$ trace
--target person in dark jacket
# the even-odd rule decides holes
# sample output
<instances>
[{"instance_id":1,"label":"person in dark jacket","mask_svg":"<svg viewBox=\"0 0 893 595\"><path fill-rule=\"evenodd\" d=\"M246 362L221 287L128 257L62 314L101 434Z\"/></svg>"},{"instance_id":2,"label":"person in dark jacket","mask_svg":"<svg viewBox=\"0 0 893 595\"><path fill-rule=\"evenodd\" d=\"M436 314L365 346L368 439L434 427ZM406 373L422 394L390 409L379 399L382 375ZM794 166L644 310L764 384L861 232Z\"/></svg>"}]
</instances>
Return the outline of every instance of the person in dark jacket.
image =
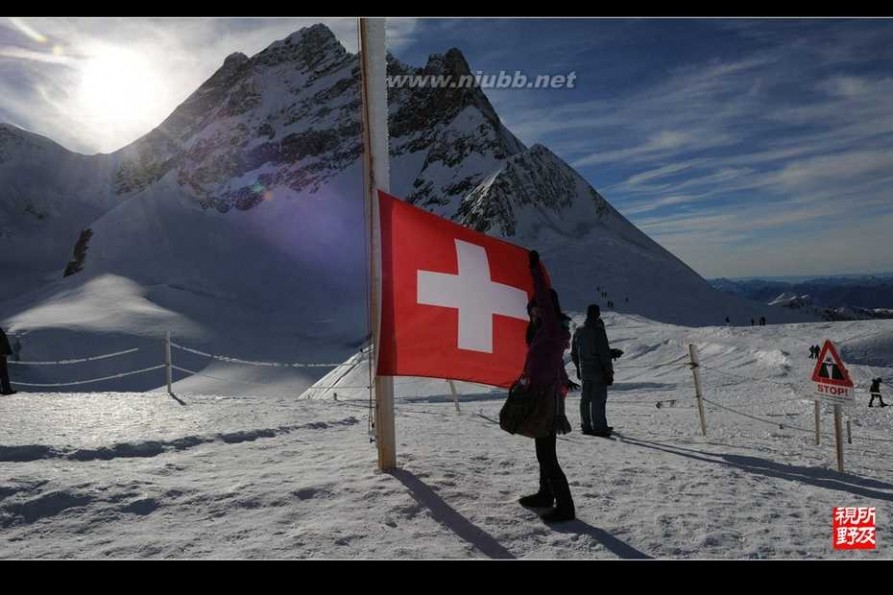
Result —
<instances>
[{"instance_id":1,"label":"person in dark jacket","mask_svg":"<svg viewBox=\"0 0 893 595\"><path fill-rule=\"evenodd\" d=\"M604 437L609 437L613 427L607 425L606 411L607 387L613 383L612 351L609 345L604 324L600 317L600 307L596 304L590 304L587 309L587 317L584 325L575 332L572 344L572 359L577 369L577 375L582 381L582 393L580 407L583 434Z\"/></svg>"},{"instance_id":2,"label":"person in dark jacket","mask_svg":"<svg viewBox=\"0 0 893 595\"><path fill-rule=\"evenodd\" d=\"M883 401L882 397L880 393L880 385L882 381L882 378L873 378L870 388L871 398L870 397L869 407L873 407L873 402L875 398L879 399L880 403L880 407L885 407L887 406Z\"/></svg>"},{"instance_id":3,"label":"person in dark jacket","mask_svg":"<svg viewBox=\"0 0 893 595\"><path fill-rule=\"evenodd\" d=\"M536 493L519 499L520 504L534 508L550 508L541 517L546 522L560 522L575 519L575 507L567 479L557 459L556 445L558 433L568 433L571 429L564 410L564 396L568 381L564 366L563 354L569 343L570 334L563 321L566 317L562 314L557 292L550 291L546 284L538 253L532 250L529 254L529 264L534 283L535 297L528 310L531 314L533 331L529 341L524 367L524 375L528 378L531 393L541 398L555 399L556 407L552 432L545 437L535 438L536 455L539 465L539 489Z\"/></svg>"},{"instance_id":4,"label":"person in dark jacket","mask_svg":"<svg viewBox=\"0 0 893 595\"><path fill-rule=\"evenodd\" d=\"M12 389L8 373L7 356L12 355L13 351L6 335L2 328L0 328L0 394L5 395L15 394L17 391Z\"/></svg>"}]
</instances>

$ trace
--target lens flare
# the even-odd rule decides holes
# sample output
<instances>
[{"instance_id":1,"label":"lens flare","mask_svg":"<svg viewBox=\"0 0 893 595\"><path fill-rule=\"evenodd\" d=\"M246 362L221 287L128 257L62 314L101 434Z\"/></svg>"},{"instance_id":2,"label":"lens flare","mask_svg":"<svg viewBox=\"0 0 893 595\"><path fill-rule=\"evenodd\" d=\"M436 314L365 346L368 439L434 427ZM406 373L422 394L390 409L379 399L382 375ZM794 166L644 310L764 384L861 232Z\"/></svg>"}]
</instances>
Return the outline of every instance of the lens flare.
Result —
<instances>
[{"instance_id":1,"label":"lens flare","mask_svg":"<svg viewBox=\"0 0 893 595\"><path fill-rule=\"evenodd\" d=\"M9 20L13 25L16 28L30 38L40 43L47 43L48 38L27 24L21 18L10 17Z\"/></svg>"}]
</instances>

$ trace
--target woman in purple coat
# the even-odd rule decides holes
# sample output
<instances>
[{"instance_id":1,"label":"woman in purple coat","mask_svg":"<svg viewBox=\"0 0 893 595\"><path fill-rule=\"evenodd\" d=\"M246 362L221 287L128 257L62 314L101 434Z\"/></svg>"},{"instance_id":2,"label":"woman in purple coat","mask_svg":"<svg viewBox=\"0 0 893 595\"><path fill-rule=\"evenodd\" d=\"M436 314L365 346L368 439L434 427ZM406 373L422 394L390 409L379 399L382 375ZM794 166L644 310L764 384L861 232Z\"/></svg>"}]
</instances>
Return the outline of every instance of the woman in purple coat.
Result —
<instances>
[{"instance_id":1,"label":"woman in purple coat","mask_svg":"<svg viewBox=\"0 0 893 595\"><path fill-rule=\"evenodd\" d=\"M571 427L565 415L564 396L568 382L563 359L563 354L569 343L570 333L563 323L565 317L561 311L557 293L547 287L538 253L532 250L529 254L529 262L535 290L535 302L530 309L535 321L533 334L528 343L524 372L530 383L530 391L540 398L549 398L555 401L554 420L550 427L551 431L547 436L535 438L536 454L539 465L539 489L537 493L523 497L518 501L524 506L550 509L541 516L545 522L557 522L575 519L575 507L566 477L559 464L556 451L557 434L570 432Z\"/></svg>"}]
</instances>

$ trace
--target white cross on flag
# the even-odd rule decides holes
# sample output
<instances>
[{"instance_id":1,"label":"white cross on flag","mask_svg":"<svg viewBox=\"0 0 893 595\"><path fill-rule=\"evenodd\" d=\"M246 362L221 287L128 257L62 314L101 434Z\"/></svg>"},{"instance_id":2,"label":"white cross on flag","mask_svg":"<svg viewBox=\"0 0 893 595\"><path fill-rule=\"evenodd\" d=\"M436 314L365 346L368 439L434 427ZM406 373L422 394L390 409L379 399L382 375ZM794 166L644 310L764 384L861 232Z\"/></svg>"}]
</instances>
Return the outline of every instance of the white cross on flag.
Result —
<instances>
[{"instance_id":1,"label":"white cross on flag","mask_svg":"<svg viewBox=\"0 0 893 595\"><path fill-rule=\"evenodd\" d=\"M528 321L526 305L534 290L528 263L528 250L469 229L404 202L383 192L379 192L382 256L382 309L378 374L388 376L417 376L464 380L508 388L522 371L526 351L525 334Z\"/></svg>"}]
</instances>

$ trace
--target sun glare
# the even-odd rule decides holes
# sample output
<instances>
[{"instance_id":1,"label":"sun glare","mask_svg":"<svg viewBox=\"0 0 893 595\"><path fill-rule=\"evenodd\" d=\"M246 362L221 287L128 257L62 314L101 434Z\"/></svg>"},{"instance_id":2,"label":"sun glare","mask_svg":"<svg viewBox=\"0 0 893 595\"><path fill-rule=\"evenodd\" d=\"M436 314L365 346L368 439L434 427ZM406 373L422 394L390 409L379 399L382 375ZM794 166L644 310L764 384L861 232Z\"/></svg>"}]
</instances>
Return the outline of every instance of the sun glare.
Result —
<instances>
[{"instance_id":1,"label":"sun glare","mask_svg":"<svg viewBox=\"0 0 893 595\"><path fill-rule=\"evenodd\" d=\"M149 60L144 56L132 50L111 46L101 46L94 50L84 65L78 95L80 109L93 126L104 128L109 134L114 129L118 134L130 132L143 134L159 123L159 116L163 117L162 101L165 88L162 80Z\"/></svg>"}]
</instances>

